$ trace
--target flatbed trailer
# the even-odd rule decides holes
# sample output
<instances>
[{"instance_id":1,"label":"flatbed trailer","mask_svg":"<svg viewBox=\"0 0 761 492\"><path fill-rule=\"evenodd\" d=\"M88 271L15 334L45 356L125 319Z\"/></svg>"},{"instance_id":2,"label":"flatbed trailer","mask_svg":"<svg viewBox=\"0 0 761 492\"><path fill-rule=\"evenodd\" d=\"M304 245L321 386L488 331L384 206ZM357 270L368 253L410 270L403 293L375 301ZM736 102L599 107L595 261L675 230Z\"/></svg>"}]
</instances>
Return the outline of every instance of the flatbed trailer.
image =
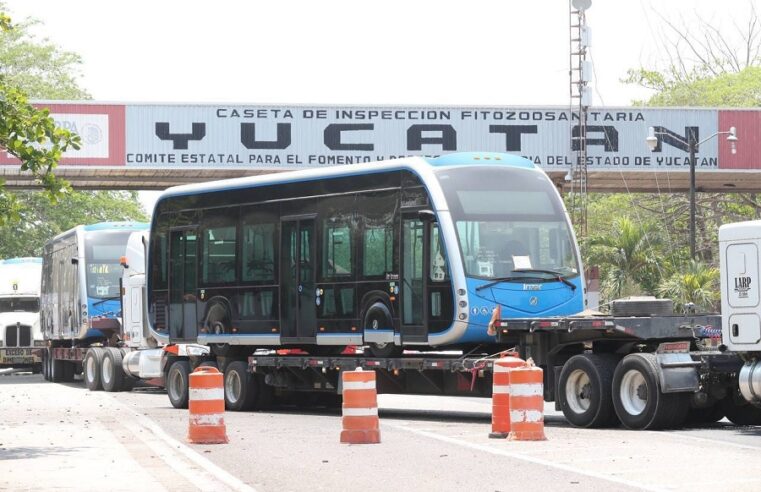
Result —
<instances>
[{"instance_id":1,"label":"flatbed trailer","mask_svg":"<svg viewBox=\"0 0 761 492\"><path fill-rule=\"evenodd\" d=\"M511 351L544 369L544 399L554 401L572 425L583 427L605 427L621 423L631 429L679 428L686 422L712 422L726 416L737 424L754 423L761 414L737 395L737 376L744 362L736 355L723 351L719 342L721 317L717 315L689 316L640 316L612 317L584 316L538 319L497 319L497 345L484 347L485 351L457 354L437 352L407 352L397 358L375 358L365 354L326 356L258 351L250 355L181 357L169 355L164 362L169 397L175 407L187 406L187 389L181 386L192 369L200 365L214 365L225 373L225 399L228 410L263 409L279 398L301 404L335 402L341 393L340 372L359 368L376 371L378 393L491 397L493 364L503 351ZM496 346L500 351L489 354Z\"/></svg>"}]
</instances>

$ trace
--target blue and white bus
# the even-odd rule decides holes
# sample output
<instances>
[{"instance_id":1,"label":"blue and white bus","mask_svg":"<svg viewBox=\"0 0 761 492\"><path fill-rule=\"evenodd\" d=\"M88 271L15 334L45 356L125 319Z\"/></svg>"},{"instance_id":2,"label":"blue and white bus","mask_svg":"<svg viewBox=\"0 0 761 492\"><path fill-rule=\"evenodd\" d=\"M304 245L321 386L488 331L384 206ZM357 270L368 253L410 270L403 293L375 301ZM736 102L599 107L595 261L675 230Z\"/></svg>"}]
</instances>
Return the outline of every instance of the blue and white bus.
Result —
<instances>
[{"instance_id":1,"label":"blue and white bus","mask_svg":"<svg viewBox=\"0 0 761 492\"><path fill-rule=\"evenodd\" d=\"M131 232L148 230L148 223L130 222L104 222L90 225L81 225L60 234L44 245L42 275L40 320L44 337L54 346L58 343L64 343L68 346L85 346L99 340L107 340L119 332L121 311L120 294L120 280L123 270L119 260L125 253Z\"/></svg>"},{"instance_id":2,"label":"blue and white bus","mask_svg":"<svg viewBox=\"0 0 761 492\"><path fill-rule=\"evenodd\" d=\"M419 350L431 347L463 348L496 342L486 328L497 306L502 317L563 316L584 310L584 285L576 240L560 195L546 174L527 159L505 154L456 153L429 160L417 157L351 166L338 166L175 187L163 192L156 204L152 220L148 264L148 300L150 324L156 336L168 342L198 342L210 345L217 355L259 347L298 347L315 354L338 352L348 345L363 345L374 356L392 356L406 346Z\"/></svg>"}]
</instances>

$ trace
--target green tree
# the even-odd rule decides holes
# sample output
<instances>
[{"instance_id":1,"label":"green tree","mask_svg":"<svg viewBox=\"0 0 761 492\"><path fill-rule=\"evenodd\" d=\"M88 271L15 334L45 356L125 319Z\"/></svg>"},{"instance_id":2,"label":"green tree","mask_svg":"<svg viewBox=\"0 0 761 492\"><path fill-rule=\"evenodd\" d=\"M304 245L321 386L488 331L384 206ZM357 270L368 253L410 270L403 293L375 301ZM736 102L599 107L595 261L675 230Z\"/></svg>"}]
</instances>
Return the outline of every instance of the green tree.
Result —
<instances>
[{"instance_id":1,"label":"green tree","mask_svg":"<svg viewBox=\"0 0 761 492\"><path fill-rule=\"evenodd\" d=\"M26 95L18 85L14 83L10 68L0 56L0 125L0 146L11 155L20 160L20 170L31 174L36 182L45 189L50 199L54 200L67 190L66 182L55 177L52 172L65 151L71 148L77 150L80 146L80 139L66 130L57 127L46 109L39 110L30 105ZM0 225L18 219L18 204L14 195L6 192L0 182ZM16 36L16 28L12 25L10 17L1 10L5 7L0 3L0 46L5 47L7 38Z\"/></svg>"},{"instance_id":2,"label":"green tree","mask_svg":"<svg viewBox=\"0 0 761 492\"><path fill-rule=\"evenodd\" d=\"M614 223L611 231L602 235L593 236L588 240L590 264L601 265L601 299L603 303L622 296L653 292L657 286L658 275L653 271L658 269L657 260L654 254L655 247L660 241L652 225L641 225L626 217L620 217Z\"/></svg>"},{"instance_id":3,"label":"green tree","mask_svg":"<svg viewBox=\"0 0 761 492\"><path fill-rule=\"evenodd\" d=\"M59 233L81 224L88 224L105 221L124 221L131 220L146 221L147 217L138 201L134 191L83 191L64 194L52 208L45 194L30 192L17 192L17 198L20 221L15 227L0 227L0 258L19 256L39 256L45 243Z\"/></svg>"},{"instance_id":4,"label":"green tree","mask_svg":"<svg viewBox=\"0 0 761 492\"><path fill-rule=\"evenodd\" d=\"M108 220L145 220L145 213L139 203L135 192L89 191L72 191L63 180L56 179L51 172L64 152L79 145L79 138L62 129L56 128L47 110L37 110L29 104L27 98L46 99L89 99L88 93L77 86L77 78L81 61L77 54L60 50L48 40L38 40L28 30L39 23L33 20L24 20L12 26L4 4L0 1L0 144L22 160L22 168L33 172L48 193L32 192L15 193L0 189L0 257L39 254L42 244L58 233L79 224ZM52 207L49 199L51 194L57 202Z\"/></svg>"},{"instance_id":5,"label":"green tree","mask_svg":"<svg viewBox=\"0 0 761 492\"><path fill-rule=\"evenodd\" d=\"M662 296L673 300L675 310L683 311L688 303L692 303L698 312L705 312L716 311L720 309L719 269L698 261L690 261L682 270L673 273L667 278L663 280L658 289L658 293Z\"/></svg>"}]
</instances>

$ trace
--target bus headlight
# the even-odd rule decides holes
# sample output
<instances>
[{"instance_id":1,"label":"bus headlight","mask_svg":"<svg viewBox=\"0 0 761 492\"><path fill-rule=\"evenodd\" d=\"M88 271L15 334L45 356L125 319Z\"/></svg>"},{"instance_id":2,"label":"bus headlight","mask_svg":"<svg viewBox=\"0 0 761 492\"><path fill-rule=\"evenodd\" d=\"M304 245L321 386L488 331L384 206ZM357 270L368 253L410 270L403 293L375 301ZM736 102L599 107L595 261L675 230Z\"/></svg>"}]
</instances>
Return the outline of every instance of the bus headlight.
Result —
<instances>
[{"instance_id":1,"label":"bus headlight","mask_svg":"<svg viewBox=\"0 0 761 492\"><path fill-rule=\"evenodd\" d=\"M467 314L465 313L460 313L458 316L458 317L460 320L464 320L467 319Z\"/></svg>"},{"instance_id":2,"label":"bus headlight","mask_svg":"<svg viewBox=\"0 0 761 492\"><path fill-rule=\"evenodd\" d=\"M464 300L460 300L458 304L460 308L464 308L463 309L467 307L467 302Z\"/></svg>"},{"instance_id":3,"label":"bus headlight","mask_svg":"<svg viewBox=\"0 0 761 492\"><path fill-rule=\"evenodd\" d=\"M457 294L461 296L464 296L466 294L466 290L464 289L458 289Z\"/></svg>"}]
</instances>

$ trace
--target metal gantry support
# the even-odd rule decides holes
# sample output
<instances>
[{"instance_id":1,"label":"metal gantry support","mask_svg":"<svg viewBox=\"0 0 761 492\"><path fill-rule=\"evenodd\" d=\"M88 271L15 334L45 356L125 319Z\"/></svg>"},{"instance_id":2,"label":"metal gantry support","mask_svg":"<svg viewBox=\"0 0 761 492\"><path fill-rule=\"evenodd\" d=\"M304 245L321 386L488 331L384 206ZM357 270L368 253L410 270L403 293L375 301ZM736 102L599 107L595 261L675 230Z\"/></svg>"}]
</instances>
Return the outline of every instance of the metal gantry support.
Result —
<instances>
[{"instance_id":1,"label":"metal gantry support","mask_svg":"<svg viewBox=\"0 0 761 492\"><path fill-rule=\"evenodd\" d=\"M588 110L591 103L591 89L589 82L591 78L592 68L591 61L587 61L587 52L591 44L591 38L590 31L586 23L586 11L591 5L591 0L569 0L569 36L570 40L569 63L569 70L571 121L571 149L576 155L565 181L570 181L571 218L581 238L587 236L587 134Z\"/></svg>"}]
</instances>

